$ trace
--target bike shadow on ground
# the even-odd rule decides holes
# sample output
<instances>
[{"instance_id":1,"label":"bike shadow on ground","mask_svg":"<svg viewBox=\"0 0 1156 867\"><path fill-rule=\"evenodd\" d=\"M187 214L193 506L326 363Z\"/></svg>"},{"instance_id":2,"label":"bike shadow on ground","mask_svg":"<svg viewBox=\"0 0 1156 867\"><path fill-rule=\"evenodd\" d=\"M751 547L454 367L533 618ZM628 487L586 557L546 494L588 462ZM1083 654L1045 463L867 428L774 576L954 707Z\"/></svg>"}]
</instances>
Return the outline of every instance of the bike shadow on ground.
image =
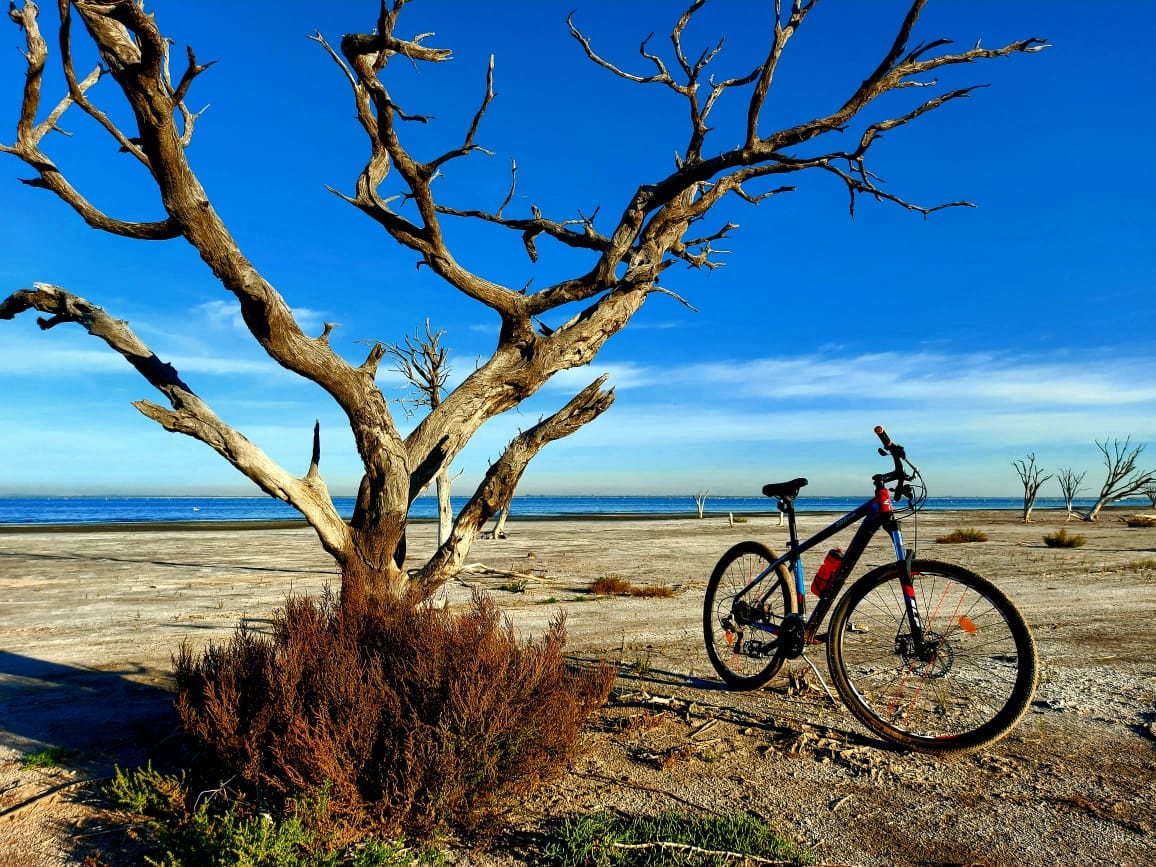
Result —
<instances>
[{"instance_id":1,"label":"bike shadow on ground","mask_svg":"<svg viewBox=\"0 0 1156 867\"><path fill-rule=\"evenodd\" d=\"M97 670L0 651L0 745L16 751L26 759L45 752L54 764L90 778L109 776L115 767L128 768L144 765L156 755L166 740L179 732L179 722L173 703L170 677L165 673L128 665L114 670Z\"/></svg>"},{"instance_id":2,"label":"bike shadow on ground","mask_svg":"<svg viewBox=\"0 0 1156 867\"><path fill-rule=\"evenodd\" d=\"M752 734L758 734L773 742L788 742L799 738L805 731L818 732L834 738L849 747L863 747L902 754L909 751L883 739L849 728L850 714L815 687L810 688L806 695L790 695L785 677L779 677L763 688L746 692L733 690L718 679L622 662L618 664L616 695L618 704L652 708L670 705L696 717L714 718L731 723ZM769 701L776 707L769 713L766 705Z\"/></svg>"}]
</instances>

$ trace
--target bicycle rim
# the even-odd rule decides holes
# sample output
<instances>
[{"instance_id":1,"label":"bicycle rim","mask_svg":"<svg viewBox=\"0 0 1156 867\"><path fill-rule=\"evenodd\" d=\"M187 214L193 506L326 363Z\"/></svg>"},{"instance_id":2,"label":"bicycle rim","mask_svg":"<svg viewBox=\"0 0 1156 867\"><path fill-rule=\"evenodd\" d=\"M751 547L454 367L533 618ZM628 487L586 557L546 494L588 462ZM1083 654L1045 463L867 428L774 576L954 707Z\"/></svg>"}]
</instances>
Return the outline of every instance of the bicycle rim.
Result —
<instances>
[{"instance_id":1,"label":"bicycle rim","mask_svg":"<svg viewBox=\"0 0 1156 867\"><path fill-rule=\"evenodd\" d=\"M731 548L718 563L708 583L704 603L704 637L709 658L718 675L732 688L744 690L758 688L770 680L782 666L783 658L777 651L777 635L767 627L777 628L784 615L794 610L788 575L784 567L768 577L746 597L739 596L742 590L779 557L772 550L758 542L743 542Z\"/></svg>"},{"instance_id":2,"label":"bicycle rim","mask_svg":"<svg viewBox=\"0 0 1156 867\"><path fill-rule=\"evenodd\" d=\"M832 618L828 643L828 663L838 691L855 716L879 735L913 749L934 753L968 752L1000 739L1015 725L1029 707L1036 680L1036 653L1030 630L1012 603L995 586L961 567L930 561L913 562L913 583L926 637L934 642L933 650L921 655L913 649L897 566L887 566L859 579L841 600Z\"/></svg>"}]
</instances>

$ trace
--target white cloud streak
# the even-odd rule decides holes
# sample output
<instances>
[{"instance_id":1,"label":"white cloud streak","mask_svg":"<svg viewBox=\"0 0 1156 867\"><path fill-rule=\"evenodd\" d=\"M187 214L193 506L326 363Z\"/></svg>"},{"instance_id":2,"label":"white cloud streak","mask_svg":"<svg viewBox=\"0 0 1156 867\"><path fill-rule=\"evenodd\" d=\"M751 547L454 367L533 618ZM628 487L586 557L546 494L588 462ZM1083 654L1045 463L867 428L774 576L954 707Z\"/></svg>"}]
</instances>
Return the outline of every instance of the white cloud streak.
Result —
<instances>
[{"instance_id":1,"label":"white cloud streak","mask_svg":"<svg viewBox=\"0 0 1156 867\"><path fill-rule=\"evenodd\" d=\"M988 401L996 404L1094 406L1156 402L1156 379L1149 359L1121 357L1056 360L985 354L882 353L843 357L807 356L793 358L720 361L653 369L632 364L609 368L611 383L621 388L680 387L712 392L725 388L739 395L772 400L835 398L878 401Z\"/></svg>"}]
</instances>

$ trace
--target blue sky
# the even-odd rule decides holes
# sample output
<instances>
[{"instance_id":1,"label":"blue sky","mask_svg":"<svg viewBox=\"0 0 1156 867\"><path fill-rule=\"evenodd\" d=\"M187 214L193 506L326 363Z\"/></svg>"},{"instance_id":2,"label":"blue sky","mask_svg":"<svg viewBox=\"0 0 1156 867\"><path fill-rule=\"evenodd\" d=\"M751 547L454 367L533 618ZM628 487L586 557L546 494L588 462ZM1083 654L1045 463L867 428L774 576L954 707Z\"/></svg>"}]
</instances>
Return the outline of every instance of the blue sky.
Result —
<instances>
[{"instance_id":1,"label":"blue sky","mask_svg":"<svg viewBox=\"0 0 1156 867\"><path fill-rule=\"evenodd\" d=\"M966 198L978 205L921 216L862 199L850 218L845 192L828 178L800 177L797 192L752 205L729 202L716 222L736 221L725 266L710 273L671 268L664 281L699 310L656 295L590 366L558 376L531 402L485 427L454 467L464 494L515 431L538 420L603 371L618 391L613 409L574 436L548 447L529 467L523 493L756 493L764 482L806 474L815 495L867 492L870 474L886 467L874 453L873 425L884 423L923 469L932 496L1016 494L1012 461L1032 451L1048 471L1069 466L1101 476L1096 439L1127 436L1152 444L1147 463L1156 465L1156 280L1154 131L1156 4L1142 0L932 0L915 35L993 47L1031 35L1048 39L1047 51L944 71L942 86L992 85L888 136L874 148L874 169L891 191L921 205ZM247 255L285 296L308 331L338 321L333 344L356 361L370 340L399 341L430 316L462 374L495 345L497 319L414 268L414 258L325 188L351 191L366 152L344 78L309 35L318 29L336 44L342 33L374 26L376 2L349 0L338 4L159 0L148 4L170 37L218 63L195 83L189 103L204 107L189 154L203 182ZM565 29L569 9L602 53L641 73L637 45L650 31L659 50L683 5L669 2L416 0L403 12L402 32L436 32L427 43L454 49L455 60L434 68L397 67L391 86L406 110L436 116L430 125L407 130L415 153L426 158L459 142L480 99L488 55L495 54L495 100L477 140L493 152L450 164L437 189L447 205L495 209L506 193L510 160L518 160L518 194L506 213L535 204L557 220L600 211L602 229L639 184L665 175L687 136L685 110L668 90L630 86L591 66ZM334 493L352 493L360 471L343 419L323 393L269 362L239 326L235 306L184 241L147 244L108 237L89 229L50 194L17 183L29 173L17 159L0 153L0 294L41 281L59 284L122 317L228 421L291 470L306 470L313 419L322 420L324 473ZM118 356L74 326L41 333L29 314L0 326L0 493L255 493L255 489L202 443L167 433L135 411L129 401L157 397ZM791 43L764 113L764 131L829 111L875 67L904 12L903 3L823 0ZM45 148L83 193L118 218L157 219L162 213L147 180L76 112ZM587 260L540 244L542 262L530 264L516 235L454 225L449 234L458 260L496 282L540 286L586 268ZM686 40L695 53L725 36L719 75L752 68L763 55L768 2L714 0ZM4 21L0 54L0 142L11 144L23 78L19 33ZM720 105L711 142L729 148L737 106ZM108 79L94 97L117 116L125 114ZM915 104L909 91L880 106L888 114ZM64 92L57 73L46 82L46 105ZM383 369L381 385L401 398L400 380Z\"/></svg>"}]
</instances>

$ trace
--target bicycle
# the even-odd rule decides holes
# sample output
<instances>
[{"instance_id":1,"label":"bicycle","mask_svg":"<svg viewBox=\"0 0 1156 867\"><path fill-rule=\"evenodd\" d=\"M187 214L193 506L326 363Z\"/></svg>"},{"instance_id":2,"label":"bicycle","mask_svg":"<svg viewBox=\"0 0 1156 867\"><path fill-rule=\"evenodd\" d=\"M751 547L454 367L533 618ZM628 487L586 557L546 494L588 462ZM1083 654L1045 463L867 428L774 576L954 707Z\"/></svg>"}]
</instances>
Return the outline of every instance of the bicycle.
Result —
<instances>
[{"instance_id":1,"label":"bicycle","mask_svg":"<svg viewBox=\"0 0 1156 867\"><path fill-rule=\"evenodd\" d=\"M764 686L789 659L803 658L823 681L804 649L825 642L829 673L845 706L870 730L888 740L916 751L941 755L974 751L1004 737L1029 709L1036 683L1037 657L1031 630L1011 601L989 581L957 565L918 558L903 544L899 520L917 512L927 496L920 472L879 425L880 456L893 458L894 470L873 476L874 496L804 541L798 539L794 501L808 481L804 478L765 485L762 493L777 500L788 521L789 549L781 556L757 541L741 542L727 551L713 571L705 592L703 624L707 650L713 667L728 686L744 691ZM821 570L829 582L816 581L811 590L819 597L808 617L802 554L856 523L860 524L840 561L833 550ZM891 537L896 559L860 576L835 603L874 534L881 529ZM834 606L827 634L821 636L818 629Z\"/></svg>"}]
</instances>

